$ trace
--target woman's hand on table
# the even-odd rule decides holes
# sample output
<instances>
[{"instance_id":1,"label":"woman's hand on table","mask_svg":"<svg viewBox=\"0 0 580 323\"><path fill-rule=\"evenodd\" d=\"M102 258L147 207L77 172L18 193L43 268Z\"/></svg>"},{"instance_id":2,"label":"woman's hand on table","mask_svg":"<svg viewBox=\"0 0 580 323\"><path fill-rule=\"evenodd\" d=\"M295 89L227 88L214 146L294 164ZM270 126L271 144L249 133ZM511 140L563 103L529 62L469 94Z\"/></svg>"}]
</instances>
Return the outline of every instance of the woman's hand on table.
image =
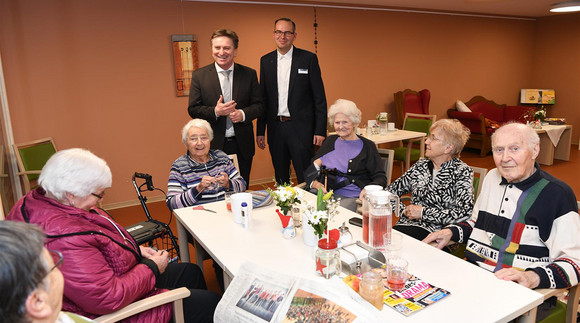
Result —
<instances>
[{"instance_id":1,"label":"woman's hand on table","mask_svg":"<svg viewBox=\"0 0 580 323\"><path fill-rule=\"evenodd\" d=\"M432 244L433 242L437 243L435 245L436 248L441 249L447 245L450 241L452 237L452 231L449 229L444 229L431 233L422 241L428 244Z\"/></svg>"}]
</instances>

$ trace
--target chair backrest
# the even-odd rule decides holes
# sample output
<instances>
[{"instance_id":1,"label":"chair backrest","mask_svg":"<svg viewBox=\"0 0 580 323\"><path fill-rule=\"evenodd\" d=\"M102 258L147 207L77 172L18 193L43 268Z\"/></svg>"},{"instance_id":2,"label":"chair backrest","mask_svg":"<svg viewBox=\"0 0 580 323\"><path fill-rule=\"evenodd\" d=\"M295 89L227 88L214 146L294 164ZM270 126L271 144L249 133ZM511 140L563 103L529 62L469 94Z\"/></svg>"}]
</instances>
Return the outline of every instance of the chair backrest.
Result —
<instances>
[{"instance_id":1,"label":"chair backrest","mask_svg":"<svg viewBox=\"0 0 580 323\"><path fill-rule=\"evenodd\" d=\"M227 156L230 158L228 159L230 159L238 171L240 170L238 161L237 154L231 154Z\"/></svg>"},{"instance_id":2,"label":"chair backrest","mask_svg":"<svg viewBox=\"0 0 580 323\"><path fill-rule=\"evenodd\" d=\"M52 138L45 138L43 139L13 145L14 151L17 159L19 170L19 174L23 176L23 180L26 192L35 187L30 184L37 180L43 167L48 160L57 150Z\"/></svg>"},{"instance_id":3,"label":"chair backrest","mask_svg":"<svg viewBox=\"0 0 580 323\"><path fill-rule=\"evenodd\" d=\"M474 174L473 182L474 192L474 201L476 201L482 186L483 182L488 170L485 168L470 166L473 170Z\"/></svg>"},{"instance_id":4,"label":"chair backrest","mask_svg":"<svg viewBox=\"0 0 580 323\"><path fill-rule=\"evenodd\" d=\"M401 126L403 120L406 113L410 113L429 114L430 90L424 89L418 92L408 89L404 89L406 90L394 93L394 98L395 106L397 114L397 125Z\"/></svg>"},{"instance_id":5,"label":"chair backrest","mask_svg":"<svg viewBox=\"0 0 580 323\"><path fill-rule=\"evenodd\" d=\"M403 129L412 131L423 132L429 135L431 126L436 120L436 115L428 115L422 114L406 113L403 125Z\"/></svg>"},{"instance_id":6,"label":"chair backrest","mask_svg":"<svg viewBox=\"0 0 580 323\"><path fill-rule=\"evenodd\" d=\"M387 180L387 184L388 186L391 182L392 176L392 171L395 151L390 149L386 149L378 148L379 156L380 154L381 158L385 164L385 172Z\"/></svg>"}]
</instances>

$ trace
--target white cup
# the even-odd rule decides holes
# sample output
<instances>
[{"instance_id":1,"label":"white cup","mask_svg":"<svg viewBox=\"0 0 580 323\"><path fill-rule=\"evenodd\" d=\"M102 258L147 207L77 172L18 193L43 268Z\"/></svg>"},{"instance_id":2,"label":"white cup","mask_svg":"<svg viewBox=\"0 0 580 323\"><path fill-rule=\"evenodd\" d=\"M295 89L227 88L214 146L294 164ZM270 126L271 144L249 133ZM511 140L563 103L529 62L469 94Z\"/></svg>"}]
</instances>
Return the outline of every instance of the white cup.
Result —
<instances>
[{"instance_id":1,"label":"white cup","mask_svg":"<svg viewBox=\"0 0 580 323\"><path fill-rule=\"evenodd\" d=\"M252 195L249 193L237 193L232 195L231 196L231 207L233 215L234 222L241 224L242 222L241 206L242 202L247 202L247 212L251 215L252 210L253 206L252 199Z\"/></svg>"},{"instance_id":2,"label":"white cup","mask_svg":"<svg viewBox=\"0 0 580 323\"><path fill-rule=\"evenodd\" d=\"M388 131L395 131L395 124L393 122L389 122L388 125Z\"/></svg>"},{"instance_id":3,"label":"white cup","mask_svg":"<svg viewBox=\"0 0 580 323\"><path fill-rule=\"evenodd\" d=\"M368 120L367 124L369 129L376 124L376 120Z\"/></svg>"}]
</instances>

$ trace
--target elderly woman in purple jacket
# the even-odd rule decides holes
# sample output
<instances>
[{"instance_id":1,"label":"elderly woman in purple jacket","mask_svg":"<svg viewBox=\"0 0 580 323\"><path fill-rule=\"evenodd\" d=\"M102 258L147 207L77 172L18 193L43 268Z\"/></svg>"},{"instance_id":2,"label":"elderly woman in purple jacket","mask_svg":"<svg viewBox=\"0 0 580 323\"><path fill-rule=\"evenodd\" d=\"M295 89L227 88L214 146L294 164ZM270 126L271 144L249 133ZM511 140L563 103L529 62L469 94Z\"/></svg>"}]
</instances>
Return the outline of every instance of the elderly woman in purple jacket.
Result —
<instances>
[{"instance_id":1,"label":"elderly woman in purple jacket","mask_svg":"<svg viewBox=\"0 0 580 323\"><path fill-rule=\"evenodd\" d=\"M365 186L372 184L385 187L387 183L383 164L375 144L370 140L357 135L355 130L361 120L361 112L353 101L338 99L330 108L328 112L329 124L333 125L337 134L326 138L322 145L313 158L313 163L307 170L305 175L306 181L312 189L334 190L335 196L341 198L341 206L356 211L356 200ZM324 186L325 178L328 186Z\"/></svg>"},{"instance_id":2,"label":"elderly woman in purple jacket","mask_svg":"<svg viewBox=\"0 0 580 323\"><path fill-rule=\"evenodd\" d=\"M65 279L63 303L63 310L79 314L91 318L113 312L141 299L178 287L188 287L192 293L190 297L184 300L184 315L189 322L212 322L214 309L221 298L217 294L207 291L202 272L196 265L187 263L169 264L167 252L139 246L126 230L104 211L96 207L112 183L111 171L105 161L84 149L73 148L58 152L50 158L42 170L39 180L40 187L31 191L17 202L6 219L37 224L47 233L46 248L61 251L65 260L61 270ZM170 303L130 317L126 322L168 322L173 314Z\"/></svg>"}]
</instances>

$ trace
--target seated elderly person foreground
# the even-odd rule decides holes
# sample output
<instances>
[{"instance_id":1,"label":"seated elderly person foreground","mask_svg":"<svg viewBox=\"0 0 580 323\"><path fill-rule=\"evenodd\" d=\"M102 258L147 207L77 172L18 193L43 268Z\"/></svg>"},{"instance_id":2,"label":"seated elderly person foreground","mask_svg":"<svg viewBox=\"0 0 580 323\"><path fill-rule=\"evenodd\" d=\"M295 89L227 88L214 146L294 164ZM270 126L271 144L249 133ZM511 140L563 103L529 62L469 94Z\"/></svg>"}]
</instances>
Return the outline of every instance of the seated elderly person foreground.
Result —
<instances>
[{"instance_id":1,"label":"seated elderly person foreground","mask_svg":"<svg viewBox=\"0 0 580 323\"><path fill-rule=\"evenodd\" d=\"M530 288L563 288L577 285L580 275L580 219L575 195L569 186L541 169L535 160L539 152L539 138L535 130L523 124L517 123L509 123L499 128L492 136L492 152L496 168L488 172L484 180L482 190L474 207L473 214L468 221L453 225L429 235L423 242L430 243L436 241L438 249L444 247L451 240L466 244L466 260L495 273L498 278L515 282Z\"/></svg>"},{"instance_id":2,"label":"seated elderly person foreground","mask_svg":"<svg viewBox=\"0 0 580 323\"><path fill-rule=\"evenodd\" d=\"M226 189L236 192L242 192L246 190L247 184L229 158L223 151L210 149L210 143L213 139L213 131L210 124L202 119L193 119L182 128L182 140L187 149L186 153L175 160L170 171L166 204L172 210L178 208L217 201L224 198Z\"/></svg>"},{"instance_id":3,"label":"seated elderly person foreground","mask_svg":"<svg viewBox=\"0 0 580 323\"><path fill-rule=\"evenodd\" d=\"M421 159L414 164L400 177L389 186L386 190L400 196L411 192L411 204L405 207L399 220L393 228L417 239L422 240L430 233L438 230L447 225L466 220L471 214L473 207L473 169L459 159L459 155L468 139L470 131L458 121L454 119L442 119L435 122L430 129L430 134L426 141L425 159Z\"/></svg>"},{"instance_id":4,"label":"seated elderly person foreground","mask_svg":"<svg viewBox=\"0 0 580 323\"><path fill-rule=\"evenodd\" d=\"M0 292L0 322L22 323L27 322L94 322L86 318L71 313L61 312L64 283L63 276L59 269L63 262L62 254L53 250L49 251L44 246L45 235L40 228L35 225L10 221L0 221Z\"/></svg>"},{"instance_id":5,"label":"seated elderly person foreground","mask_svg":"<svg viewBox=\"0 0 580 323\"><path fill-rule=\"evenodd\" d=\"M336 197L340 197L342 206L356 212L356 200L365 186L373 184L385 187L387 182L383 163L374 142L356 134L355 130L361 119L361 112L353 101L338 99L330 108L328 112L329 123L333 126L337 134L328 136L313 158L313 162L305 172L306 181L311 189L333 190Z\"/></svg>"},{"instance_id":6,"label":"seated elderly person foreground","mask_svg":"<svg viewBox=\"0 0 580 323\"><path fill-rule=\"evenodd\" d=\"M66 260L61 268L65 280L63 310L68 311L92 318L116 311L138 300L175 288L186 287L191 290L191 296L183 300L185 317L187 322L211 322L220 296L207 290L203 275L198 265L187 263L168 263L168 252L137 245L131 235L108 214L96 206L112 183L111 171L105 161L84 149L73 148L57 152L45 164L39 178L40 187L31 191L18 201L7 217L8 220L26 222L39 225L47 235L46 249L59 251ZM172 315L171 303L131 316L126 322L168 322Z\"/></svg>"}]
</instances>

